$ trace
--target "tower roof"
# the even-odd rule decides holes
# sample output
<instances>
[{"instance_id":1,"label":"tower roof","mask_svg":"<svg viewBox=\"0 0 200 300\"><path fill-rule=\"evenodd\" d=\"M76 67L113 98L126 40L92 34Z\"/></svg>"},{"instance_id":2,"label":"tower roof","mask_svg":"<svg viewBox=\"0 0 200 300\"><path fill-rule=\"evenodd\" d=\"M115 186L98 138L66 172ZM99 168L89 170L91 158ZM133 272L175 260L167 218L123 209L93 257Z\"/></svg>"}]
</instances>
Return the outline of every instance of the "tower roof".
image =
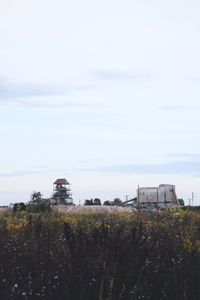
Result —
<instances>
[{"instance_id":1,"label":"tower roof","mask_svg":"<svg viewBox=\"0 0 200 300\"><path fill-rule=\"evenodd\" d=\"M55 184L64 184L65 185L70 183L64 178L61 179L57 179L54 183Z\"/></svg>"}]
</instances>

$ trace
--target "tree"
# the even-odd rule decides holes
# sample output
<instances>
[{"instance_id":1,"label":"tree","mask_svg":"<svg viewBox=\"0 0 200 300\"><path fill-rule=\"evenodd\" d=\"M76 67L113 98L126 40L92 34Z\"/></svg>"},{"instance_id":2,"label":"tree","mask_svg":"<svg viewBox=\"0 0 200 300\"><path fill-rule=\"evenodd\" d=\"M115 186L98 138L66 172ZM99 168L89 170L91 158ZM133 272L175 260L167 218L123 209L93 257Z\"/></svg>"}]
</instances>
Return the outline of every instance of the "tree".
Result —
<instances>
[{"instance_id":1,"label":"tree","mask_svg":"<svg viewBox=\"0 0 200 300\"><path fill-rule=\"evenodd\" d=\"M101 205L101 200L98 198L94 198L93 202L95 206L96 205Z\"/></svg>"},{"instance_id":2,"label":"tree","mask_svg":"<svg viewBox=\"0 0 200 300\"><path fill-rule=\"evenodd\" d=\"M93 200L94 199L89 200L87 198L84 202L84 205L94 205Z\"/></svg>"},{"instance_id":3,"label":"tree","mask_svg":"<svg viewBox=\"0 0 200 300\"><path fill-rule=\"evenodd\" d=\"M120 198L115 198L113 201L113 205L116 206L122 205L122 202Z\"/></svg>"},{"instance_id":4,"label":"tree","mask_svg":"<svg viewBox=\"0 0 200 300\"><path fill-rule=\"evenodd\" d=\"M178 202L180 206L184 206L185 204L183 199L178 199Z\"/></svg>"},{"instance_id":5,"label":"tree","mask_svg":"<svg viewBox=\"0 0 200 300\"><path fill-rule=\"evenodd\" d=\"M18 203L15 203L13 207L13 212L21 211L25 211L26 209L26 205L22 202Z\"/></svg>"},{"instance_id":6,"label":"tree","mask_svg":"<svg viewBox=\"0 0 200 300\"><path fill-rule=\"evenodd\" d=\"M110 206L111 204L109 200L105 200L107 201L104 201L103 205Z\"/></svg>"},{"instance_id":7,"label":"tree","mask_svg":"<svg viewBox=\"0 0 200 300\"><path fill-rule=\"evenodd\" d=\"M31 196L31 200L32 204L34 204L39 205L42 201L42 194L39 192L34 191Z\"/></svg>"}]
</instances>

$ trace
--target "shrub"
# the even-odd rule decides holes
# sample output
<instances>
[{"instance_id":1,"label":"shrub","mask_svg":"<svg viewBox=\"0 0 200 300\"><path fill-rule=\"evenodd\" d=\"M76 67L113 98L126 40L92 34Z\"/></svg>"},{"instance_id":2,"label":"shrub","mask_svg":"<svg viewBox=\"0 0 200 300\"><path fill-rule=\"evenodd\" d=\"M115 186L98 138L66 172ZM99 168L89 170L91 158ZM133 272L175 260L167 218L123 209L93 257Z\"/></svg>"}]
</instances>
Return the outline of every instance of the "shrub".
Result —
<instances>
[{"instance_id":1,"label":"shrub","mask_svg":"<svg viewBox=\"0 0 200 300\"><path fill-rule=\"evenodd\" d=\"M13 212L21 211L25 211L26 209L26 205L22 202L18 203L15 203L13 207Z\"/></svg>"}]
</instances>

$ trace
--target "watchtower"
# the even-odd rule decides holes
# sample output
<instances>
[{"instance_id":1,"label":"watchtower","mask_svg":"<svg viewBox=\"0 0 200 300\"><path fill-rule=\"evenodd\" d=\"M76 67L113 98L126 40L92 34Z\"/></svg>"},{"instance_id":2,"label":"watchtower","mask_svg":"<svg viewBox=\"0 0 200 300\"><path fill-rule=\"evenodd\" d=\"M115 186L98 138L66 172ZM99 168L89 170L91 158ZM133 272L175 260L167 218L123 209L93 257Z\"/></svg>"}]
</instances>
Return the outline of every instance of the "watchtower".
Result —
<instances>
[{"instance_id":1,"label":"watchtower","mask_svg":"<svg viewBox=\"0 0 200 300\"><path fill-rule=\"evenodd\" d=\"M54 204L68 205L73 204L73 202L71 190L69 182L64 178L60 179L57 179L53 184L53 200Z\"/></svg>"}]
</instances>

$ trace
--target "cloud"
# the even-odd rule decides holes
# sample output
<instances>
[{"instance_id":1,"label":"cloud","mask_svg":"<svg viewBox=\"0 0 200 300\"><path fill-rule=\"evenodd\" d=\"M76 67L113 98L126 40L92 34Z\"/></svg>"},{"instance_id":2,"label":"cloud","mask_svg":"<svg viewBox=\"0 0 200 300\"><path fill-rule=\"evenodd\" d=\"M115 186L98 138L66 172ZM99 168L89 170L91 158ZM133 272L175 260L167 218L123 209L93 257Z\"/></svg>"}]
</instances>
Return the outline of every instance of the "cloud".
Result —
<instances>
[{"instance_id":1,"label":"cloud","mask_svg":"<svg viewBox=\"0 0 200 300\"><path fill-rule=\"evenodd\" d=\"M34 167L36 168L34 169L47 169L49 167L46 165L39 165Z\"/></svg>"},{"instance_id":2,"label":"cloud","mask_svg":"<svg viewBox=\"0 0 200 300\"><path fill-rule=\"evenodd\" d=\"M167 154L166 157L174 158L178 158L182 160L200 160L200 153L169 153L171 154Z\"/></svg>"},{"instance_id":3,"label":"cloud","mask_svg":"<svg viewBox=\"0 0 200 300\"><path fill-rule=\"evenodd\" d=\"M95 159L90 159L77 161L77 163L82 164L90 163L91 162L102 161L102 159L98 158L93 158Z\"/></svg>"},{"instance_id":4,"label":"cloud","mask_svg":"<svg viewBox=\"0 0 200 300\"><path fill-rule=\"evenodd\" d=\"M117 165L103 166L95 168L87 169L81 169L83 170L107 173L115 173L134 174L143 175L147 174L156 175L169 175L167 174L176 175L187 175L200 176L200 156L199 158L195 160L191 159L185 160L180 160L162 163L156 164L135 164Z\"/></svg>"},{"instance_id":5,"label":"cloud","mask_svg":"<svg viewBox=\"0 0 200 300\"><path fill-rule=\"evenodd\" d=\"M9 172L1 173L0 172L0 177L5 178L16 177L32 175L38 175L56 173L60 173L60 174L64 172L64 170L49 169L48 170L46 166L42 167L38 166L33 170L18 170Z\"/></svg>"},{"instance_id":6,"label":"cloud","mask_svg":"<svg viewBox=\"0 0 200 300\"><path fill-rule=\"evenodd\" d=\"M70 91L66 88L44 84L38 84L22 83L18 83L10 80L3 77L0 77L0 100L5 99L19 98L39 96L46 96L53 95L66 94Z\"/></svg>"},{"instance_id":7,"label":"cloud","mask_svg":"<svg viewBox=\"0 0 200 300\"><path fill-rule=\"evenodd\" d=\"M108 81L109 80L142 80L151 78L151 76L149 74L140 72L133 73L120 70L93 70L91 73L93 77L97 78L96 79Z\"/></svg>"},{"instance_id":8,"label":"cloud","mask_svg":"<svg viewBox=\"0 0 200 300\"><path fill-rule=\"evenodd\" d=\"M31 97L19 99L7 99L3 101L0 100L0 105L12 106L17 107L23 107L40 108L45 107L49 108L64 107L72 107L70 108L77 107L91 107L95 106L96 107L97 105L88 101L89 102L83 101L84 102L68 100L67 95L56 95L54 96L45 96Z\"/></svg>"},{"instance_id":9,"label":"cloud","mask_svg":"<svg viewBox=\"0 0 200 300\"><path fill-rule=\"evenodd\" d=\"M39 171L34 170L30 171L20 170L16 171L15 171L4 173L0 173L0 177L16 177L30 175L38 174L38 175L42 173L46 173L45 171L41 171L37 170Z\"/></svg>"},{"instance_id":10,"label":"cloud","mask_svg":"<svg viewBox=\"0 0 200 300\"><path fill-rule=\"evenodd\" d=\"M69 87L65 86L61 86L50 84L33 84L22 82L21 83L10 80L4 77L0 77L0 105L17 106L35 106L33 107L42 106L54 107L57 106L84 106L91 105L91 103L87 103L74 101L69 101L68 96L72 93L92 88L92 86L86 85L71 86Z\"/></svg>"},{"instance_id":11,"label":"cloud","mask_svg":"<svg viewBox=\"0 0 200 300\"><path fill-rule=\"evenodd\" d=\"M183 106L175 105L165 105L167 106L162 106L158 107L162 110L167 111L174 111L179 112L184 110L184 107Z\"/></svg>"}]
</instances>

